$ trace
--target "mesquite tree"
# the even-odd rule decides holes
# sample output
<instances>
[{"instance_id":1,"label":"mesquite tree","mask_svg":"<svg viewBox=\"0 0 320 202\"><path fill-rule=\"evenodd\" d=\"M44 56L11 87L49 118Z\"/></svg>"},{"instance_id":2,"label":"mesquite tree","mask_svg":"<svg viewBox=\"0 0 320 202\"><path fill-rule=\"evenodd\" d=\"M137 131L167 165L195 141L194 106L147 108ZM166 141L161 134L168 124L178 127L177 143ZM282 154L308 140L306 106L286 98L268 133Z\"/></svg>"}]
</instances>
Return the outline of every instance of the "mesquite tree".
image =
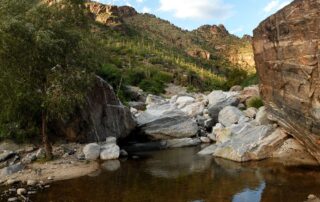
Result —
<instances>
[{"instance_id":1,"label":"mesquite tree","mask_svg":"<svg viewBox=\"0 0 320 202\"><path fill-rule=\"evenodd\" d=\"M50 6L42 1L32 0L2 0L0 6L0 130L1 136L33 133L40 132L45 148L48 160L52 158L52 149L48 138L47 125L50 120L64 119L74 111L75 107L82 104L94 77L95 70L98 65L98 59L95 53L94 35L90 31L90 26L82 0L65 0Z\"/></svg>"}]
</instances>

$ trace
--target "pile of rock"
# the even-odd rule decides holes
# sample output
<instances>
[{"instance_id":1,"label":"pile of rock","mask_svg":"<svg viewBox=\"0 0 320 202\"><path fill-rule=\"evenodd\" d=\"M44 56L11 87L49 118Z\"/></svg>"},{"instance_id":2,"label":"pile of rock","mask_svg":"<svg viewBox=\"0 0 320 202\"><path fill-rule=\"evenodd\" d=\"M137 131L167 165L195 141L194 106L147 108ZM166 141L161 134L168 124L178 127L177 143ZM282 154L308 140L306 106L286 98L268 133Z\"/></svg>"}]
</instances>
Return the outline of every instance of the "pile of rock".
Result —
<instances>
[{"instance_id":1,"label":"pile of rock","mask_svg":"<svg viewBox=\"0 0 320 202\"><path fill-rule=\"evenodd\" d=\"M92 143L88 144L83 148L83 152L85 156L85 159L90 160L96 160L100 158L102 160L111 160L118 159L120 155L120 147L116 144L117 140L116 138L112 137L108 137L103 145L100 145L96 143Z\"/></svg>"},{"instance_id":2,"label":"pile of rock","mask_svg":"<svg viewBox=\"0 0 320 202\"><path fill-rule=\"evenodd\" d=\"M140 129L151 141L160 141L163 148L191 146L203 143L215 143L198 153L209 155L207 154L240 162L265 159L270 157L279 158L290 157L294 152L295 156L294 161L303 161L304 164L315 164L314 159L299 142L292 138L281 128L275 123L269 120L265 107L256 108L249 106L250 100L259 98L259 90L258 86L251 86L243 89L239 86L235 86L229 92L219 91L214 91L207 95L201 94L190 94L184 93L179 95L175 95L168 99L159 96L149 95L146 100L146 111L137 111L135 115Z\"/></svg>"}]
</instances>

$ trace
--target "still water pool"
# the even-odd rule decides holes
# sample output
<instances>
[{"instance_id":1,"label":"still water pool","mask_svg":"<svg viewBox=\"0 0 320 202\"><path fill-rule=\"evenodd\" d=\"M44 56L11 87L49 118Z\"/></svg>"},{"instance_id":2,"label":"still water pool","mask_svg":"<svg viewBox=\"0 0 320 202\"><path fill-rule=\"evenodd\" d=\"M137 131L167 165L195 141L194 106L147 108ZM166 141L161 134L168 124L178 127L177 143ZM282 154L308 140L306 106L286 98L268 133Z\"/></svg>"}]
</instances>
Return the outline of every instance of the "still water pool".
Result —
<instances>
[{"instance_id":1,"label":"still water pool","mask_svg":"<svg viewBox=\"0 0 320 202\"><path fill-rule=\"evenodd\" d=\"M180 149L139 153L140 158L110 162L101 166L101 170L94 174L76 179L58 182L52 184L51 188L34 196L31 201L89 201L98 202L102 201L111 202L230 202L257 202L261 201L270 202L303 202L310 193L316 194L320 194L320 170L315 168L285 167L274 162L270 161L263 161L251 163L245 163L241 164L221 159L217 159L209 157L203 157L196 155L200 148L184 148Z\"/></svg>"}]
</instances>

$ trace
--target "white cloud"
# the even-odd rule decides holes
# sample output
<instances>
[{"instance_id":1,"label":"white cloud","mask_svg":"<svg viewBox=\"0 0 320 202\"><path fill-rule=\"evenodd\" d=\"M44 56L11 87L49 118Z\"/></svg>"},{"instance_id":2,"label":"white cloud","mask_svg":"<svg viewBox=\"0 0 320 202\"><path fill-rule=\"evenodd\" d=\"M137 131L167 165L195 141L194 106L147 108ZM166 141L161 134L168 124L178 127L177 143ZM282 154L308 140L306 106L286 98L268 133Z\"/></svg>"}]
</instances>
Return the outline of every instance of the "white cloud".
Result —
<instances>
[{"instance_id":1,"label":"white cloud","mask_svg":"<svg viewBox=\"0 0 320 202\"><path fill-rule=\"evenodd\" d=\"M136 0L137 3L141 3L145 0Z\"/></svg>"},{"instance_id":2,"label":"white cloud","mask_svg":"<svg viewBox=\"0 0 320 202\"><path fill-rule=\"evenodd\" d=\"M225 19L231 16L233 7L232 5L224 3L223 0L160 0L160 10L166 12L171 12L173 13L175 17L183 19L199 19L203 20L214 19Z\"/></svg>"},{"instance_id":3,"label":"white cloud","mask_svg":"<svg viewBox=\"0 0 320 202\"><path fill-rule=\"evenodd\" d=\"M143 13L151 13L151 9L148 7L143 7L142 12Z\"/></svg>"},{"instance_id":4,"label":"white cloud","mask_svg":"<svg viewBox=\"0 0 320 202\"><path fill-rule=\"evenodd\" d=\"M284 7L290 3L291 3L292 0L288 0L284 1L280 0L273 0L267 4L264 8L264 12L267 13L275 12L275 11L279 10Z\"/></svg>"}]
</instances>

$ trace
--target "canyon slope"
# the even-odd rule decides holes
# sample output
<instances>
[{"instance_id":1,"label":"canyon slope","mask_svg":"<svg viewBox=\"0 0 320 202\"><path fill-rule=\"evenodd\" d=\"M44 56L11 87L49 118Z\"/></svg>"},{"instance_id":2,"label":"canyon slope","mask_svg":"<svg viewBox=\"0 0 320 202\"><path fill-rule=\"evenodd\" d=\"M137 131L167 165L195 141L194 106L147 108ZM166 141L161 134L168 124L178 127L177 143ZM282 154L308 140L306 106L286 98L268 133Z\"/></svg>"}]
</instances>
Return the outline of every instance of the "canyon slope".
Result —
<instances>
[{"instance_id":1,"label":"canyon slope","mask_svg":"<svg viewBox=\"0 0 320 202\"><path fill-rule=\"evenodd\" d=\"M257 71L260 79L260 85L261 93L271 119L275 120L286 129L297 139L304 144L313 155L320 161L320 79L319 68L320 4L319 0L297 0L284 8L261 23L254 31L253 44Z\"/></svg>"}]
</instances>

